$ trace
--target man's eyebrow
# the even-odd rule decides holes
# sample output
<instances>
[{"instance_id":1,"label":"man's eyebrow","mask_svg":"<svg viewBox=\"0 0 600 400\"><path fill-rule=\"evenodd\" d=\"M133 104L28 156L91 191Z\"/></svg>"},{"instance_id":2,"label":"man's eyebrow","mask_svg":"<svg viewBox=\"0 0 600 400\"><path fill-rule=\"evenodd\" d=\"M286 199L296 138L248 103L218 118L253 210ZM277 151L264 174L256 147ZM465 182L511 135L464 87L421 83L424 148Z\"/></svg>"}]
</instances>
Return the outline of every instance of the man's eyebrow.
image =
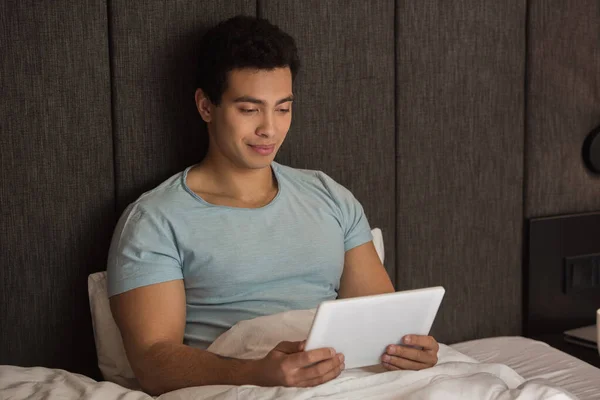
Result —
<instances>
[{"instance_id":1,"label":"man's eyebrow","mask_svg":"<svg viewBox=\"0 0 600 400\"><path fill-rule=\"evenodd\" d=\"M233 100L234 103L242 103L240 102L248 103L252 103L261 105L265 105L266 104L264 100L262 100L249 96L242 96ZM293 101L293 95L291 95L283 99L278 100L275 105L279 105L288 102Z\"/></svg>"},{"instance_id":2,"label":"man's eyebrow","mask_svg":"<svg viewBox=\"0 0 600 400\"><path fill-rule=\"evenodd\" d=\"M294 100L294 96L292 95L289 96L276 102L276 105L279 105L288 102L292 102Z\"/></svg>"}]
</instances>

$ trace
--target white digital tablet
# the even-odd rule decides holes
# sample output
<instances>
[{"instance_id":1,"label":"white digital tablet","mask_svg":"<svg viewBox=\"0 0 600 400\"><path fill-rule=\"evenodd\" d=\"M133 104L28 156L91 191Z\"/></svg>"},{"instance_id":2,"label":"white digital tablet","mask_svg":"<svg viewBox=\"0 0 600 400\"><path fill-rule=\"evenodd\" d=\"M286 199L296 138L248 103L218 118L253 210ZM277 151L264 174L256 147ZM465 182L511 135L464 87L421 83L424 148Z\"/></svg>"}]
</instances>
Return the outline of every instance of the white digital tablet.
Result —
<instances>
[{"instance_id":1,"label":"white digital tablet","mask_svg":"<svg viewBox=\"0 0 600 400\"><path fill-rule=\"evenodd\" d=\"M345 369L381 364L381 357L389 344L402 344L402 339L406 334L428 335L445 292L442 286L421 289L346 299L326 301L319 305L309 333L305 347L305 351L327 347L335 348L336 352L345 354Z\"/></svg>"}]
</instances>

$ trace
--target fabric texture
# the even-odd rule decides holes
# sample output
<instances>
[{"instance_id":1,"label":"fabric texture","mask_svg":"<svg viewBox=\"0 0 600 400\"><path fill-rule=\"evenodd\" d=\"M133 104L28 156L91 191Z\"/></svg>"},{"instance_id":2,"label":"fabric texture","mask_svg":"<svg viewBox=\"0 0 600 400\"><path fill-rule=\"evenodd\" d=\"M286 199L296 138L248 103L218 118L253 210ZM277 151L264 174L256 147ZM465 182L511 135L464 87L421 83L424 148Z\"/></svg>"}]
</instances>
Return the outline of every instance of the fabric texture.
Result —
<instances>
[{"instance_id":1,"label":"fabric texture","mask_svg":"<svg viewBox=\"0 0 600 400\"><path fill-rule=\"evenodd\" d=\"M139 389L139 385L130 365L126 355L120 331L113 318L110 306L107 289L106 270L89 275L88 280L88 291L90 308L99 370L106 381L115 383L129 389Z\"/></svg>"},{"instance_id":2,"label":"fabric texture","mask_svg":"<svg viewBox=\"0 0 600 400\"><path fill-rule=\"evenodd\" d=\"M527 99L526 160L525 214L527 218L580 213L600 210L600 176L594 175L587 170L582 159L582 148L586 136L600 124L600 2L593 0L581 0L575 3L553 0L529 0Z\"/></svg>"},{"instance_id":3,"label":"fabric texture","mask_svg":"<svg viewBox=\"0 0 600 400\"><path fill-rule=\"evenodd\" d=\"M463 342L450 346L460 352L474 358L483 363L501 363L512 367L515 371L528 380L541 379L550 381L568 391L581 400L600 400L600 369L570 355L556 349L543 342L521 337L495 337Z\"/></svg>"},{"instance_id":4,"label":"fabric texture","mask_svg":"<svg viewBox=\"0 0 600 400\"><path fill-rule=\"evenodd\" d=\"M90 275L88 279L88 291L99 368L105 380L116 383L130 389L138 389L139 385L126 356L120 332L113 318L110 308L107 286L106 271L102 271ZM382 263L385 257L385 249L380 228L374 228L371 232L373 236L373 242Z\"/></svg>"},{"instance_id":5,"label":"fabric texture","mask_svg":"<svg viewBox=\"0 0 600 400\"><path fill-rule=\"evenodd\" d=\"M110 83L106 5L103 0L40 2L0 1L0 85L2 96L0 109L0 364L37 365L67 369L98 377L89 309L86 300L85 282L90 273L104 269L111 233L115 222L111 127Z\"/></svg>"},{"instance_id":6,"label":"fabric texture","mask_svg":"<svg viewBox=\"0 0 600 400\"><path fill-rule=\"evenodd\" d=\"M339 377L325 384L309 388L241 386L218 385L180 389L160 395L157 400L229 400L237 399L268 400L277 398L282 400L319 399L344 399L361 400L365 398L383 400L401 399L406 400L432 399L437 400L575 400L575 397L541 379L525 380L508 366L499 364L483 364L441 343L437 366L419 371L386 371L380 366L344 370ZM25 368L10 366L0 366L0 391L14 400L28 399L41 396L45 398L75 398L84 393L88 398L108 400L124 399L151 400L151 396L139 391L132 391L108 382L96 382L89 378L62 370L43 368ZM237 326L223 338L221 350L230 355L240 357L247 355L248 342L238 340L235 336L248 337L264 344L263 349L271 348L274 343L282 340L278 333L286 337L292 332L306 332L310 319L310 314L303 310L257 319ZM590 400L595 397L591 392L588 396L581 396L580 400ZM277 326L284 326L282 330L273 329Z\"/></svg>"},{"instance_id":7,"label":"fabric texture","mask_svg":"<svg viewBox=\"0 0 600 400\"><path fill-rule=\"evenodd\" d=\"M571 394L543 379L526 380L508 366L500 364L481 364L474 359L440 342L437 366L419 371L402 371L388 372L380 365L344 370L335 380L313 388L304 389L294 388L267 388L222 386L223 398L252 398L261 399L274 398L291 399L328 398L361 399L365 398L382 399L416 399L447 400L451 399L502 400L516 399L521 400L577 400ZM247 359L256 359L264 357L276 344L284 340L304 340L309 333L315 310L296 310L241 322L220 337L209 347L209 351L228 357ZM182 391L189 395L199 395L191 389Z\"/></svg>"},{"instance_id":8,"label":"fabric texture","mask_svg":"<svg viewBox=\"0 0 600 400\"><path fill-rule=\"evenodd\" d=\"M449 2L396 0L396 41L397 235L397 289L443 285L448 290L432 331L439 340L448 343L489 336L517 334L521 331L522 288L521 280L523 197L523 157L526 0L498 1L494 0Z\"/></svg>"}]
</instances>

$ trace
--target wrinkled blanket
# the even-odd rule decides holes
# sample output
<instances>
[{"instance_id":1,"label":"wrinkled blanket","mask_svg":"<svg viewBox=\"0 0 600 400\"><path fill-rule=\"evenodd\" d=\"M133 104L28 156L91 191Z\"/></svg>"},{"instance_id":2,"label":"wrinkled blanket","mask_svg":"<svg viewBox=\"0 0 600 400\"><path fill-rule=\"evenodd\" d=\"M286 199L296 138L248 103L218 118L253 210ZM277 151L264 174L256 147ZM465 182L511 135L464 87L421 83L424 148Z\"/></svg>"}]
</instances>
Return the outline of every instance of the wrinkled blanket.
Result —
<instances>
[{"instance_id":1,"label":"wrinkled blanket","mask_svg":"<svg viewBox=\"0 0 600 400\"><path fill-rule=\"evenodd\" d=\"M158 398L162 400L231 399L256 399L260 400L277 399L415 399L450 400L454 399L493 400L552 400L575 399L575 397L544 380L525 380L509 367L501 364L483 364L441 343L437 366L421 371L387 371L379 366L346 370L335 380L313 388L267 388L252 386L212 386L187 388L164 394ZM87 377L61 370L44 368L24 368L12 366L0 366L0 398L17 399L68 398L142 400L153 399L144 392L129 390L110 382L97 382ZM315 310L288 312L241 322L217 339L208 350L218 354L247 359L262 357L279 342L283 340L295 341L306 339Z\"/></svg>"}]
</instances>

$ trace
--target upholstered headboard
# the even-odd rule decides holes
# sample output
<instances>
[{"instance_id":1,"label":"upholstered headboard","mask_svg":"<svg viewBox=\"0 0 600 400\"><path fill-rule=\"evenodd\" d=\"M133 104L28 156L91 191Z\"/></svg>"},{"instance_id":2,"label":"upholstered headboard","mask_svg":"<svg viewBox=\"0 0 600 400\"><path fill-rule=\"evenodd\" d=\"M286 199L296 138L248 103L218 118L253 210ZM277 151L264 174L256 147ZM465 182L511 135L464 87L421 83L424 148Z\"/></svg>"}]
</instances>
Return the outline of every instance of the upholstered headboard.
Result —
<instances>
[{"instance_id":1,"label":"upholstered headboard","mask_svg":"<svg viewBox=\"0 0 600 400\"><path fill-rule=\"evenodd\" d=\"M266 17L296 37L303 65L294 88L297 97L291 132L277 160L284 165L323 170L350 189L363 204L372 226L382 228L386 249L386 267L398 290L442 284L448 291L433 331L441 342L521 333L523 228L526 217L600 209L600 182L585 171L578 154L584 135L600 121L598 4L592 0L573 2L538 0L468 0L458 2L395 0L346 1L338 0L195 0L161 1L91 0L39 2L0 1L1 62L0 151L0 364L35 365L62 368L98 377L86 288L87 275L104 269L110 237L119 214L129 202L170 175L201 159L206 146L206 134L193 102L196 43L207 26L238 13Z\"/></svg>"}]
</instances>

